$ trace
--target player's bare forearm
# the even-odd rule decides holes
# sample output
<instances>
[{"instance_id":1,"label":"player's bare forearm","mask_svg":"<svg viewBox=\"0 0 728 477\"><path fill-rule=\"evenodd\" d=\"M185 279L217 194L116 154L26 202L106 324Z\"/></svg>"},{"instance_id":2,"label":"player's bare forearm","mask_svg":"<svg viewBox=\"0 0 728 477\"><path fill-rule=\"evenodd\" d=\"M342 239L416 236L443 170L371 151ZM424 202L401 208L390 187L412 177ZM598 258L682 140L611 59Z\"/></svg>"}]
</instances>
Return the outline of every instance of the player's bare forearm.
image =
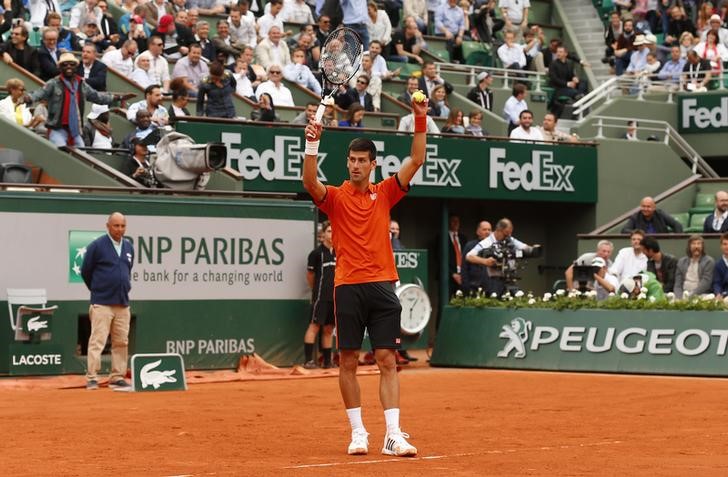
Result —
<instances>
[{"instance_id":1,"label":"player's bare forearm","mask_svg":"<svg viewBox=\"0 0 728 477\"><path fill-rule=\"evenodd\" d=\"M317 171L318 154L308 154L308 147L310 143L319 143L322 131L322 124L316 123L312 120L307 126L305 130L305 137L307 144L307 151L304 155L303 174L303 185L306 190L316 202L320 202L324 198L326 191L325 185L318 179ZM319 148L316 145L316 150Z\"/></svg>"},{"instance_id":2,"label":"player's bare forearm","mask_svg":"<svg viewBox=\"0 0 728 477\"><path fill-rule=\"evenodd\" d=\"M410 158L404 162L398 173L399 183L405 185L410 183L420 167L424 164L426 156L426 133L427 109L428 101L426 100L419 102L413 98L412 103L412 110L415 122L415 130L413 137L410 154ZM418 120L422 123L424 123L424 127L417 125Z\"/></svg>"}]
</instances>

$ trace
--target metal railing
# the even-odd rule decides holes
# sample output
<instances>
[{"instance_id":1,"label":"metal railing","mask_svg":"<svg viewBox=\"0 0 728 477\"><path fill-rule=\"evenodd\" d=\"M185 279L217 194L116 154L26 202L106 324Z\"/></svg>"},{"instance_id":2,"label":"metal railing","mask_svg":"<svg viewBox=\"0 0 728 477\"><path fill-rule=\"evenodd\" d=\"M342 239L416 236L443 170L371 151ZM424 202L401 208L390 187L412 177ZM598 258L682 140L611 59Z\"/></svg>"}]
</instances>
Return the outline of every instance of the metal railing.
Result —
<instances>
[{"instance_id":1,"label":"metal railing","mask_svg":"<svg viewBox=\"0 0 728 477\"><path fill-rule=\"evenodd\" d=\"M681 157L685 158L692 163L692 173L699 173L704 177L715 178L720 177L697 151L667 122L658 120L639 119L639 130L644 131L664 133L662 142L670 147ZM597 128L596 139L605 138L604 129L614 129L625 130L625 118L619 117L595 115L589 118L592 125Z\"/></svg>"},{"instance_id":2,"label":"metal railing","mask_svg":"<svg viewBox=\"0 0 728 477\"><path fill-rule=\"evenodd\" d=\"M460 65L449 63L437 62L435 65L439 76L443 71L450 75L459 75L464 78L464 82L457 84L464 84L472 87L477 84L476 78L479 73L483 72L487 72L495 79L502 80L502 89L511 89L513 81L517 80L529 82L533 85L533 92L542 92L542 87L547 84L546 73L528 70L515 70L503 68L478 66L472 65Z\"/></svg>"}]
</instances>

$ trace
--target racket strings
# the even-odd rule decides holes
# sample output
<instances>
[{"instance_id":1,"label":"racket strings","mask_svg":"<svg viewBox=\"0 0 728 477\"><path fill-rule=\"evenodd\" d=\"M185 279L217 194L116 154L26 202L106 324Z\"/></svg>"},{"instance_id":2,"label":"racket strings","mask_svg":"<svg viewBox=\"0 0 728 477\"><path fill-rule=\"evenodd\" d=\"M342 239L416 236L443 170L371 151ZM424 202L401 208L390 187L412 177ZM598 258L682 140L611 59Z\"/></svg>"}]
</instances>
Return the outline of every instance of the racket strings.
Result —
<instances>
[{"instance_id":1,"label":"racket strings","mask_svg":"<svg viewBox=\"0 0 728 477\"><path fill-rule=\"evenodd\" d=\"M332 33L327 39L323 46L319 64L320 69L328 82L335 85L339 85L344 83L352 77L360 67L362 47L362 43L357 34L350 30L342 28Z\"/></svg>"}]
</instances>

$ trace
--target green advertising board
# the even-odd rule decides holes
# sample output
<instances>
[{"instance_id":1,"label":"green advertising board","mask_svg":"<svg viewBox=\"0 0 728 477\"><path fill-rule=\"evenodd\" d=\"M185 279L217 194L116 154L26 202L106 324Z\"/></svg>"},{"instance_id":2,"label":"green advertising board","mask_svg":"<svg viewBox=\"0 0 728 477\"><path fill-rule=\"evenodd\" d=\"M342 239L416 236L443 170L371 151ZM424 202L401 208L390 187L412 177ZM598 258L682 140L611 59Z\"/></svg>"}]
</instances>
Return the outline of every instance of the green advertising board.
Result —
<instances>
[{"instance_id":1,"label":"green advertising board","mask_svg":"<svg viewBox=\"0 0 728 477\"><path fill-rule=\"evenodd\" d=\"M718 133L728 131L728 93L716 94L686 94L678 95L678 131L681 133Z\"/></svg>"},{"instance_id":2,"label":"green advertising board","mask_svg":"<svg viewBox=\"0 0 728 477\"><path fill-rule=\"evenodd\" d=\"M136 392L144 391L149 392L157 391L186 390L187 388L184 363L181 355L168 353L150 353L148 354L136 354L132 356L130 365L132 376L132 390Z\"/></svg>"},{"instance_id":3,"label":"green advertising board","mask_svg":"<svg viewBox=\"0 0 728 477\"><path fill-rule=\"evenodd\" d=\"M595 203L597 199L597 150L592 146L531 144L477 139L428 137L427 160L413 180L412 196L425 197L493 199ZM198 142L222 142L227 146L228 166L241 173L246 191L285 192L303 192L301 178L304 146L303 130L283 127L272 128L245 124L186 122L177 122L177 130L192 137ZM318 160L318 176L322 182L337 185L347 178L345 155L349 142L360 134L350 131L327 130L321 143ZM371 136L378 150L377 165L373 178L375 182L395 174L409 154L412 140L411 135L378 132Z\"/></svg>"},{"instance_id":4,"label":"green advertising board","mask_svg":"<svg viewBox=\"0 0 728 477\"><path fill-rule=\"evenodd\" d=\"M8 360L8 371L10 375L52 375L64 373L66 362L64 347L60 344L46 343L11 343L7 346Z\"/></svg>"},{"instance_id":5,"label":"green advertising board","mask_svg":"<svg viewBox=\"0 0 728 477\"><path fill-rule=\"evenodd\" d=\"M561 311L538 309L483 309L446 307L440 325L431 363L440 366L576 371L726 376L728 372L726 353L728 345L728 326L725 320L725 313L685 311L594 310Z\"/></svg>"}]
</instances>

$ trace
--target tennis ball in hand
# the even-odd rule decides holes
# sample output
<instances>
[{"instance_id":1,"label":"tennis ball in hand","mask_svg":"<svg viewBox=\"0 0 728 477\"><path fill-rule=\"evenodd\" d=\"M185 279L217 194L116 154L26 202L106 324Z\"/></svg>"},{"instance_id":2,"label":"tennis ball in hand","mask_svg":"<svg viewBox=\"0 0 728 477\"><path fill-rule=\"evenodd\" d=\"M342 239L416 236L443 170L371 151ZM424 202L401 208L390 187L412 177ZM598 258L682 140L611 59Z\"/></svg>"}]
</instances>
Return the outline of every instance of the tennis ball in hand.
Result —
<instances>
[{"instance_id":1,"label":"tennis ball in hand","mask_svg":"<svg viewBox=\"0 0 728 477\"><path fill-rule=\"evenodd\" d=\"M420 103L424 102L426 99L426 95L420 90L418 90L412 94L412 98L414 102Z\"/></svg>"}]
</instances>

